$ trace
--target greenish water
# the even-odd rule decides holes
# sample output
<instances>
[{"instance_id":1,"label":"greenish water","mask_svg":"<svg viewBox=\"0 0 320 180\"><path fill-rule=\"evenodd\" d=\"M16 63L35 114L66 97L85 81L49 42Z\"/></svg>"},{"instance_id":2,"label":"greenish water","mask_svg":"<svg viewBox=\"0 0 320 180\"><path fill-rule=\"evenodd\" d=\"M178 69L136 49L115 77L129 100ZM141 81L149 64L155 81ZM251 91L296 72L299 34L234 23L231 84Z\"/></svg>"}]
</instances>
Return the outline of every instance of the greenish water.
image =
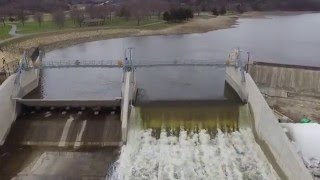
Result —
<instances>
[{"instance_id":1,"label":"greenish water","mask_svg":"<svg viewBox=\"0 0 320 180\"><path fill-rule=\"evenodd\" d=\"M221 103L217 104L206 104L200 105L186 102L187 103L176 105L172 105L168 104L164 105L154 105L142 106L139 108L142 121L142 127L145 129L152 129L154 134L154 135L158 136L163 129L167 130L167 132L178 136L181 129L185 130L189 132L197 132L202 129L206 129L209 134L215 134L219 129L224 132L233 132L238 130L239 109L237 104L225 104Z\"/></svg>"}]
</instances>

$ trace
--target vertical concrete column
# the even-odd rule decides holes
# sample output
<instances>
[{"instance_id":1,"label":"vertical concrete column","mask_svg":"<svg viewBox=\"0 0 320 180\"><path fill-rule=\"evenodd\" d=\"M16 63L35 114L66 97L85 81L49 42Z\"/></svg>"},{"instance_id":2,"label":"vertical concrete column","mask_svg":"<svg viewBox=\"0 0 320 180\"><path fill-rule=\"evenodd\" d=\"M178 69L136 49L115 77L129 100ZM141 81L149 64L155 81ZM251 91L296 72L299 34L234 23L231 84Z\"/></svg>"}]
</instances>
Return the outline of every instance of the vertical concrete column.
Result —
<instances>
[{"instance_id":1,"label":"vertical concrete column","mask_svg":"<svg viewBox=\"0 0 320 180\"><path fill-rule=\"evenodd\" d=\"M130 89L131 89L130 85L132 84L131 81L132 72L125 72L124 75L124 81L122 85L122 93L121 112L121 118L122 126L121 124L122 138L122 142L125 143L126 143L127 139L128 127L129 109L130 97Z\"/></svg>"}]
</instances>

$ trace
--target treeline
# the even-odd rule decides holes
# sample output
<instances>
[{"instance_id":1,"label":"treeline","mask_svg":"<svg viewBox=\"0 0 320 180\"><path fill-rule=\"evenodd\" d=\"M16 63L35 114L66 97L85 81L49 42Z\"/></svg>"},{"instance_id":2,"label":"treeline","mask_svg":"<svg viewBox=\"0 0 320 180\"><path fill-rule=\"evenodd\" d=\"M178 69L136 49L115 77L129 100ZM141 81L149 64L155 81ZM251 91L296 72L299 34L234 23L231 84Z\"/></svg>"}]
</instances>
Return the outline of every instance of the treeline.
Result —
<instances>
[{"instance_id":1,"label":"treeline","mask_svg":"<svg viewBox=\"0 0 320 180\"><path fill-rule=\"evenodd\" d=\"M193 11L190 9L183 8L180 8L176 9L172 9L168 11L165 11L163 15L163 19L166 21L173 22L184 21L190 19L194 17Z\"/></svg>"},{"instance_id":2,"label":"treeline","mask_svg":"<svg viewBox=\"0 0 320 180\"><path fill-rule=\"evenodd\" d=\"M23 10L28 12L29 13L40 12L38 11L45 12L51 12L56 9L62 9L67 10L69 6L68 5L67 1L63 0L0 0L0 10L2 13L5 12L9 13L15 11Z\"/></svg>"},{"instance_id":3,"label":"treeline","mask_svg":"<svg viewBox=\"0 0 320 180\"><path fill-rule=\"evenodd\" d=\"M194 4L199 4L201 10L211 11L214 8L219 8L224 7L228 10L235 10L233 11L239 10L240 6L242 11L250 11L254 10L263 11L277 10L296 11L307 11L311 10L318 11L320 10L320 1L318 0L200 0L196 3ZM185 2L189 4L193 0L185 0Z\"/></svg>"},{"instance_id":4,"label":"treeline","mask_svg":"<svg viewBox=\"0 0 320 180\"><path fill-rule=\"evenodd\" d=\"M236 6L240 5L243 9L247 11L254 10L320 10L320 0L148 0L144 2L147 7L150 4L156 4L160 2L159 4L163 3L170 4L171 8L179 8L179 6L186 6L194 10L194 11L211 10L214 8L219 8L224 7L228 10L235 10ZM24 10L32 13L41 11L42 12L51 12L58 9L62 9L67 10L74 4L82 3L93 4L103 3L106 2L120 6L123 4L128 4L129 1L131 2L136 0L112 0L107 1L103 0L0 0L0 10L3 11L19 10L23 9Z\"/></svg>"},{"instance_id":5,"label":"treeline","mask_svg":"<svg viewBox=\"0 0 320 180\"><path fill-rule=\"evenodd\" d=\"M201 11L210 11L215 15L224 15L228 11L235 11L241 13L254 10L262 11L267 10L320 10L320 0L112 0L108 1L98 0L0 0L0 21L5 25L5 20L19 20L23 25L29 15L33 15L34 20L41 25L43 18L43 13L51 13L53 18L57 25L62 27L66 18L65 11L69 11L68 15L73 21L81 26L85 19L101 19L106 20L116 16L125 18L126 20L133 19L137 20L137 24L140 25L140 22L145 18L156 16L167 21L174 21L174 22L187 20L193 17L193 13L200 14ZM91 2L84 8L79 8L73 3L78 3L80 2Z\"/></svg>"}]
</instances>

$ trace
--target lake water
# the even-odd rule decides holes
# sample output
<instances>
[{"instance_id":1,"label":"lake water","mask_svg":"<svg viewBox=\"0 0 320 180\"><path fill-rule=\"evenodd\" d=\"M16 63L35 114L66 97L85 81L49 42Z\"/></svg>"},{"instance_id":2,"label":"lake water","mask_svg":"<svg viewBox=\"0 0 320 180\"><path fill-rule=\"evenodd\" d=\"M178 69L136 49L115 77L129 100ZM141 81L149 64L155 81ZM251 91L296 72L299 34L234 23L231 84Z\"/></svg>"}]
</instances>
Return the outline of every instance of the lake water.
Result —
<instances>
[{"instance_id":1,"label":"lake water","mask_svg":"<svg viewBox=\"0 0 320 180\"><path fill-rule=\"evenodd\" d=\"M225 59L233 48L239 47L245 51L252 54L252 60L293 64L316 66L320 66L320 54L318 53L320 45L320 13L314 13L310 14L306 14L282 16L268 16L262 19L239 19L238 24L234 28L219 30L201 34L172 35L162 36L152 36L121 38L85 43L57 50L47 53L45 60L86 59L100 59L123 59L124 55L124 50L129 47L135 47L135 59L160 59Z\"/></svg>"},{"instance_id":2,"label":"lake water","mask_svg":"<svg viewBox=\"0 0 320 180\"><path fill-rule=\"evenodd\" d=\"M44 61L75 60L117 60L124 59L125 50L130 47L134 47L134 60L172 60L177 59L200 60L226 60L232 49L238 47L244 51L242 58L246 60L246 52L250 52L252 61L259 61L312 66L320 66L320 56L318 52L320 47L320 13L280 16L268 16L258 19L239 19L238 24L231 28L199 34L133 37L113 39L90 42L52 51L46 54ZM223 68L170 68L162 68L156 69L144 69L137 70L138 81L140 85L149 90L150 95L158 100L167 95L164 99L174 96L179 99L193 95L193 99L222 99L224 92L224 77ZM88 99L107 99L118 95L121 84L114 81L121 79L122 69L109 70L101 68L92 68L77 70L69 68L66 69L45 69L41 82L41 93L42 98L60 99L65 98ZM179 94L188 88L190 92ZM199 75L194 76L195 72Z\"/></svg>"}]
</instances>

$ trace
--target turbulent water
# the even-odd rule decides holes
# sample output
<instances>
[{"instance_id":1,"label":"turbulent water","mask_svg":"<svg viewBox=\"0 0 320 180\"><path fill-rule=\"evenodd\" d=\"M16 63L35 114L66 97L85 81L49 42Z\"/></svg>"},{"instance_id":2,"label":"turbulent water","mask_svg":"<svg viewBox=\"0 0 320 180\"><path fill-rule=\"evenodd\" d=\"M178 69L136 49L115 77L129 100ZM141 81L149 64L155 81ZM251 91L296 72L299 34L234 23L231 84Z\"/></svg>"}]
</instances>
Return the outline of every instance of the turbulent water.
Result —
<instances>
[{"instance_id":1,"label":"turbulent water","mask_svg":"<svg viewBox=\"0 0 320 180\"><path fill-rule=\"evenodd\" d=\"M179 136L168 135L167 131L162 130L159 140L152 135L152 129L138 131L133 141L122 147L121 155L115 165L112 176L107 179L134 180L148 179L155 180L175 180L179 179L183 180L208 179L228 179L233 180L244 179L269 180L278 178L271 166L267 162L260 148L255 142L250 129L241 129L238 131L230 133L224 133L219 130L215 137L211 137L205 130L201 130L197 133L192 133L181 130Z\"/></svg>"}]
</instances>

